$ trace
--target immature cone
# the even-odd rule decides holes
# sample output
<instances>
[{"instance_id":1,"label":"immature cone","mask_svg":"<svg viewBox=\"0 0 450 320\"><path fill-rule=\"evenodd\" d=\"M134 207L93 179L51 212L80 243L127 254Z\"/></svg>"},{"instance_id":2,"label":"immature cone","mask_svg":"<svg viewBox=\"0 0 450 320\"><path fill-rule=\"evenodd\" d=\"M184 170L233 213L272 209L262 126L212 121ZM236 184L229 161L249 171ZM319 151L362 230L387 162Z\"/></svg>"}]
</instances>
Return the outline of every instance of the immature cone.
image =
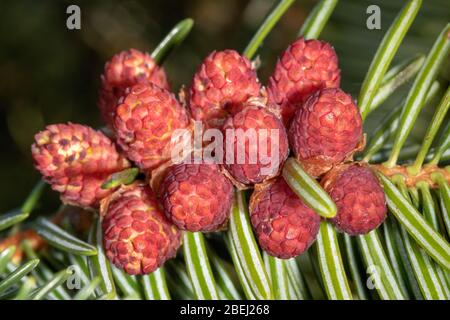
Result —
<instances>
[{"instance_id":1,"label":"immature cone","mask_svg":"<svg viewBox=\"0 0 450 320\"><path fill-rule=\"evenodd\" d=\"M119 154L111 140L102 133L86 126L70 123L50 125L44 130L35 135L35 142L32 146L32 154L36 168L40 171L44 178L51 186L53 190L60 192L62 201L69 204L85 207L98 207L99 200L113 191L101 189L101 185L111 174L129 167L129 162Z\"/></svg>"},{"instance_id":2,"label":"immature cone","mask_svg":"<svg viewBox=\"0 0 450 320\"><path fill-rule=\"evenodd\" d=\"M35 251L39 251L47 246L47 242L35 231L31 229L27 229L23 230L20 230L17 232L6 237L3 237L0 241L0 252L5 252L3 251L13 246L16 247L10 261L16 265L19 265L23 260L26 255L23 250L22 244L26 241L31 248Z\"/></svg>"},{"instance_id":3,"label":"immature cone","mask_svg":"<svg viewBox=\"0 0 450 320\"><path fill-rule=\"evenodd\" d=\"M112 57L112 59L105 64L104 72L101 77L102 83L98 105L101 111L104 121L112 127L115 110L119 100L125 93L126 88L141 83L152 83L164 89L169 89L169 86L164 69L158 66L149 54L132 49L121 52Z\"/></svg>"},{"instance_id":4,"label":"immature cone","mask_svg":"<svg viewBox=\"0 0 450 320\"><path fill-rule=\"evenodd\" d=\"M180 229L193 232L200 231L215 231L221 228L228 219L232 202L233 190L232 184L229 181L219 170L218 166L214 164L177 164L168 168L160 186L160 195L166 216Z\"/></svg>"},{"instance_id":5,"label":"immature cone","mask_svg":"<svg viewBox=\"0 0 450 320\"><path fill-rule=\"evenodd\" d=\"M351 235L358 235L365 234L375 229L385 220L387 211L385 196L384 192L376 176L368 166L360 163L347 164L336 167L325 175L321 182L324 188L330 195L332 199L336 204L338 210L336 216L331 220L339 231L347 233Z\"/></svg>"},{"instance_id":6,"label":"immature cone","mask_svg":"<svg viewBox=\"0 0 450 320\"><path fill-rule=\"evenodd\" d=\"M115 193L102 201L100 213L103 217L102 227L104 236L103 241L106 254L109 260L117 267L123 269L129 274L147 274L154 271L175 255L180 245L180 231L162 214L151 188L142 184L136 183L132 185L123 187Z\"/></svg>"},{"instance_id":7,"label":"immature cone","mask_svg":"<svg viewBox=\"0 0 450 320\"><path fill-rule=\"evenodd\" d=\"M332 46L325 42L317 40L307 40L300 38L293 43L283 52L276 65L273 75L270 77L268 87L268 97L272 109L276 114L280 114L285 125L288 125L296 110L299 109L309 96L317 90L325 88L337 88L340 84L340 70L338 67L338 58Z\"/></svg>"},{"instance_id":8,"label":"immature cone","mask_svg":"<svg viewBox=\"0 0 450 320\"><path fill-rule=\"evenodd\" d=\"M251 197L250 202L250 218L261 248L271 255L279 258L288 259L299 255L305 252L314 241L319 230L320 224L320 217L314 211L304 204L297 195L293 193L282 177L268 183L257 187Z\"/></svg>"},{"instance_id":9,"label":"immature cone","mask_svg":"<svg viewBox=\"0 0 450 320\"><path fill-rule=\"evenodd\" d=\"M178 102L172 93L153 84L139 84L128 89L126 94L117 108L114 123L116 134L117 142L122 148L128 158L133 161L142 169L154 169L171 158L171 141L172 135L176 129L183 129L188 127L189 123L188 117L186 111Z\"/></svg>"},{"instance_id":10,"label":"immature cone","mask_svg":"<svg viewBox=\"0 0 450 320\"><path fill-rule=\"evenodd\" d=\"M256 73L249 60L233 50L225 50L223 51L214 51L204 60L194 77L189 93L189 104L190 112L194 120L203 121L208 127L220 127L228 114L237 112L242 108L242 104L250 98L259 96L260 92L260 85L258 81Z\"/></svg>"},{"instance_id":11,"label":"immature cone","mask_svg":"<svg viewBox=\"0 0 450 320\"><path fill-rule=\"evenodd\" d=\"M224 137L224 157L225 155L224 167L228 172L239 184L246 185L251 185L256 183L260 183L277 175L288 155L288 142L286 130L280 120L273 114L265 108L258 106L248 106L238 113L228 118L224 124L222 130Z\"/></svg>"},{"instance_id":12,"label":"immature cone","mask_svg":"<svg viewBox=\"0 0 450 320\"><path fill-rule=\"evenodd\" d=\"M339 89L325 89L317 92L308 99L302 108L297 111L292 121L289 132L289 139L290 145L297 159L302 165L307 172L313 176L319 176L331 169L334 165L351 158L354 152L358 151L363 143L362 126L362 120L358 109L351 97Z\"/></svg>"}]
</instances>

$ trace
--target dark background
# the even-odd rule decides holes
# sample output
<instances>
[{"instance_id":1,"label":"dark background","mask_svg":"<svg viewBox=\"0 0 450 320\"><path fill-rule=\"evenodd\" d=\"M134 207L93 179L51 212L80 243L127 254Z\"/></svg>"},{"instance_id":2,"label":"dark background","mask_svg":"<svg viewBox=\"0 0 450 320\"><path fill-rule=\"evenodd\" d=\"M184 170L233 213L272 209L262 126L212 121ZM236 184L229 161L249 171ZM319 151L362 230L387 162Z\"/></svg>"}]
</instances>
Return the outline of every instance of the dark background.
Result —
<instances>
[{"instance_id":1,"label":"dark background","mask_svg":"<svg viewBox=\"0 0 450 320\"><path fill-rule=\"evenodd\" d=\"M140 1L101 1L97 0L73 1L2 1L0 5L0 178L0 213L19 205L40 176L33 168L30 155L30 147L35 133L44 128L45 124L71 121L98 127L101 123L96 105L99 77L105 61L118 51L131 47L151 52L173 25L183 18L190 17L195 20L195 26L186 40L164 63L174 92L183 84L188 84L200 61L212 50L230 48L242 51L276 0L202 0L184 1L162 0ZM338 53L342 70L342 87L356 97L371 60L382 37L406 0L341 0L320 38L331 42ZM427 53L438 34L450 19L450 0L424 0L423 7L411 28L393 63L413 56L418 53ZM262 63L258 73L263 84L271 73L278 54L294 39L305 18L316 2L312 0L297 0L270 34L259 52ZM379 5L382 11L382 30L368 30L366 26L366 8L373 3ZM81 7L81 30L67 30L66 25L66 7L72 3ZM397 94L367 120L366 131L370 132L387 110L404 98L404 92ZM419 140L426 128L425 124L432 114L432 108L428 108L422 113L411 138ZM47 192L47 199L54 199L55 195ZM51 201L53 208L58 204Z\"/></svg>"}]
</instances>

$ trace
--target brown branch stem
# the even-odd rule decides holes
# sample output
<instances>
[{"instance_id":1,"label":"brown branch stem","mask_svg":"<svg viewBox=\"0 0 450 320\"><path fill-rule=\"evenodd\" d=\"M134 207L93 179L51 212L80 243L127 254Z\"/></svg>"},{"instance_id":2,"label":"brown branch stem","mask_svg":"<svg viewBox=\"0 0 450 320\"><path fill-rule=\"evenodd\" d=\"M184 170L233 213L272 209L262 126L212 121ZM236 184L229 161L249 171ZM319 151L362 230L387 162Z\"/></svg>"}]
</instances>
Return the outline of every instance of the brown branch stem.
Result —
<instances>
[{"instance_id":1,"label":"brown branch stem","mask_svg":"<svg viewBox=\"0 0 450 320\"><path fill-rule=\"evenodd\" d=\"M404 177L406 185L409 187L414 187L419 182L425 182L433 188L437 188L438 185L431 176L435 173L438 173L442 175L446 181L450 184L450 167L440 167L436 165L424 165L418 174L413 175L408 171L409 166L405 165L397 165L391 168L388 168L381 164L370 164L371 167L382 173L388 177L391 177L399 175Z\"/></svg>"}]
</instances>

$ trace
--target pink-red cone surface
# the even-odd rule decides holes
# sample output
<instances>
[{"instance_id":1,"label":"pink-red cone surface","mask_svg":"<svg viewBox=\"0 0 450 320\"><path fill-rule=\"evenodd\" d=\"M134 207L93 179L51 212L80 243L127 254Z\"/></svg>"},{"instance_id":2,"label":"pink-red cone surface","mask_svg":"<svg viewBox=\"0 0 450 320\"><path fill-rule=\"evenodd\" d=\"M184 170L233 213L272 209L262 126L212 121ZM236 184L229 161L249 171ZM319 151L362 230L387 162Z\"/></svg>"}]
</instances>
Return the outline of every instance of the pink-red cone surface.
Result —
<instances>
[{"instance_id":1,"label":"pink-red cone surface","mask_svg":"<svg viewBox=\"0 0 450 320\"><path fill-rule=\"evenodd\" d=\"M147 54L134 49L131 49L121 52L113 56L105 65L104 73L101 75L102 85L98 104L104 121L112 127L113 120L115 112L119 99L124 95L126 88L141 83L152 83L164 89L169 89L169 87L164 69L157 66L154 60Z\"/></svg>"},{"instance_id":2,"label":"pink-red cone surface","mask_svg":"<svg viewBox=\"0 0 450 320\"><path fill-rule=\"evenodd\" d=\"M111 140L102 133L86 126L70 123L50 125L44 130L35 135L35 142L32 146L32 153L35 166L54 190L60 192L62 201L69 204L85 207L96 207L100 199L111 193L111 190L104 190L100 188L102 184L112 173L123 170L129 166L128 161L119 154Z\"/></svg>"},{"instance_id":3,"label":"pink-red cone surface","mask_svg":"<svg viewBox=\"0 0 450 320\"><path fill-rule=\"evenodd\" d=\"M375 229L385 220L387 210L385 196L384 192L377 178L374 174L371 169L361 164L356 163L340 166L327 173L321 183L336 204L338 210L336 216L331 220L339 231L354 235L358 235L365 234Z\"/></svg>"},{"instance_id":4,"label":"pink-red cone surface","mask_svg":"<svg viewBox=\"0 0 450 320\"><path fill-rule=\"evenodd\" d=\"M135 184L122 188L101 203L101 214L103 218L102 227L104 236L103 241L106 254L109 260L116 266L124 270L129 274L147 274L154 271L170 258L174 257L180 245L180 232L165 216L160 210L154 194L148 186Z\"/></svg>"},{"instance_id":5,"label":"pink-red cone surface","mask_svg":"<svg viewBox=\"0 0 450 320\"><path fill-rule=\"evenodd\" d=\"M289 139L290 145L297 159L302 165L307 172L313 176L319 176L329 170L335 165L351 157L358 147L362 140L362 120L358 109L351 97L339 89L325 89L317 92L307 100L303 107L297 111L292 121L289 133Z\"/></svg>"},{"instance_id":6,"label":"pink-red cone surface","mask_svg":"<svg viewBox=\"0 0 450 320\"><path fill-rule=\"evenodd\" d=\"M139 84L128 89L126 94L120 105L117 107L114 125L116 132L117 142L122 148L128 159L133 160L142 170L153 169L170 159L171 155L171 140L173 132L177 129L183 129L188 127L189 123L188 117L185 110L176 99L175 96L168 91L152 84L143 85Z\"/></svg>"},{"instance_id":7,"label":"pink-red cone surface","mask_svg":"<svg viewBox=\"0 0 450 320\"><path fill-rule=\"evenodd\" d=\"M289 46L282 54L277 63L273 75L270 77L268 87L267 85L269 102L274 113L280 115L285 125L288 125L296 110L300 108L301 106L311 94L320 89L327 88L335 88L340 86L340 70L338 66L338 58L332 46L325 42L317 40L307 40L300 38Z\"/></svg>"},{"instance_id":8,"label":"pink-red cone surface","mask_svg":"<svg viewBox=\"0 0 450 320\"><path fill-rule=\"evenodd\" d=\"M259 96L260 90L260 85L257 78L255 70L253 69L249 60L233 50L226 50L222 51L214 51L204 60L193 79L189 94L189 104L190 112L194 120L203 121L208 127L220 127L229 113L237 113L241 108L243 103L250 98Z\"/></svg>"},{"instance_id":9,"label":"pink-red cone surface","mask_svg":"<svg viewBox=\"0 0 450 320\"><path fill-rule=\"evenodd\" d=\"M85 126L74 124L51 125L36 135L32 150L35 165L53 189L59 192L63 202L81 207L100 208L105 252L111 262L129 274L147 274L154 271L175 255L181 243L181 230L206 232L221 230L228 222L233 196L233 182L239 189L255 185L249 208L251 222L261 248L274 257L286 259L300 255L307 250L317 237L321 218L294 193L282 177L277 177L289 153L289 146L304 169L313 177L322 177L321 183L336 204L339 212L332 220L338 230L353 235L365 234L378 227L385 219L387 210L385 196L376 176L367 165L359 163L345 164L364 143L361 114L351 97L339 89L340 75L337 56L332 46L326 42L299 38L283 52L268 83L267 92L262 89L251 62L234 50L214 51L202 63L194 76L189 92L183 90L183 106L169 90L166 74L148 54L132 49L118 53L105 65L98 104L105 122L112 129L121 155L113 142L102 133ZM171 164L173 134L179 129L192 129L193 120L201 121L206 128L221 129L224 135L223 164ZM149 174L151 187L141 182L105 191L100 186L114 173L130 167L129 159L144 173ZM159 200L151 189L158 190Z\"/></svg>"},{"instance_id":10,"label":"pink-red cone surface","mask_svg":"<svg viewBox=\"0 0 450 320\"><path fill-rule=\"evenodd\" d=\"M229 216L232 200L233 188L231 183L219 170L218 166L214 164L177 164L168 168L160 186L160 193L162 202L166 216L180 229L194 232L197 231L214 231L220 228L227 220Z\"/></svg>"},{"instance_id":11,"label":"pink-red cone surface","mask_svg":"<svg viewBox=\"0 0 450 320\"><path fill-rule=\"evenodd\" d=\"M261 248L271 255L280 258L288 259L299 255L306 251L316 238L320 224L320 217L311 209L304 204L297 195L293 193L283 178L277 178L276 180L264 185L260 189L256 188L250 199L250 215L251 221Z\"/></svg>"},{"instance_id":12,"label":"pink-red cone surface","mask_svg":"<svg viewBox=\"0 0 450 320\"><path fill-rule=\"evenodd\" d=\"M280 120L268 110L262 107L251 106L228 118L222 129L224 137L224 166L231 176L239 183L245 185L250 185L262 182L277 175L288 154L288 142L286 130Z\"/></svg>"}]
</instances>

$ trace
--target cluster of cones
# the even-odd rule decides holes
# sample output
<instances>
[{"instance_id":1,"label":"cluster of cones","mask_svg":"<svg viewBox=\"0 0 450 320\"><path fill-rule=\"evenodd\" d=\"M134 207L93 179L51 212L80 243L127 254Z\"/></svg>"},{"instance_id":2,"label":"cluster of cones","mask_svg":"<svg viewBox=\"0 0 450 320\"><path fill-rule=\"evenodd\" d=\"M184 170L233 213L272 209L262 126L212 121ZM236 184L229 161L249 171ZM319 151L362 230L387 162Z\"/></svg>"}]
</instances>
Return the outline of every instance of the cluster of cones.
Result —
<instances>
[{"instance_id":1,"label":"cluster of cones","mask_svg":"<svg viewBox=\"0 0 450 320\"><path fill-rule=\"evenodd\" d=\"M102 220L105 251L110 261L130 274L151 273L174 256L181 242L181 231L208 232L226 228L233 197L233 188L254 188L250 203L251 220L260 245L269 254L282 258L294 257L304 252L314 240L319 229L320 217L297 197L280 176L281 169L291 149L297 160L309 174L319 179L338 206L338 213L332 220L338 229L353 235L366 233L380 225L386 214L384 194L374 174L366 165L352 162L352 155L364 145L361 116L351 97L340 89L340 71L334 49L326 42L299 38L283 52L266 87L262 86L250 61L233 50L215 51L202 62L188 90L182 90L178 99L170 90L165 71L147 54L132 49L117 54L105 66L100 94L99 105L103 118L111 132L110 136L85 126L71 123L51 125L35 136L32 152L36 167L54 190L59 192L64 203L99 210ZM202 122L203 128L222 130L275 130L279 133L275 142L269 135L257 135L259 144L231 140L232 148L223 148L224 158L235 158L240 150L244 150L244 161L217 163L207 161L175 163L171 160L173 134L179 129L192 130L194 121ZM129 168L134 164L146 178L130 184L104 190L101 185L113 174ZM254 149L263 144L270 147L265 156L278 155L276 165L266 163L259 157L253 162L248 158Z\"/></svg>"}]
</instances>

